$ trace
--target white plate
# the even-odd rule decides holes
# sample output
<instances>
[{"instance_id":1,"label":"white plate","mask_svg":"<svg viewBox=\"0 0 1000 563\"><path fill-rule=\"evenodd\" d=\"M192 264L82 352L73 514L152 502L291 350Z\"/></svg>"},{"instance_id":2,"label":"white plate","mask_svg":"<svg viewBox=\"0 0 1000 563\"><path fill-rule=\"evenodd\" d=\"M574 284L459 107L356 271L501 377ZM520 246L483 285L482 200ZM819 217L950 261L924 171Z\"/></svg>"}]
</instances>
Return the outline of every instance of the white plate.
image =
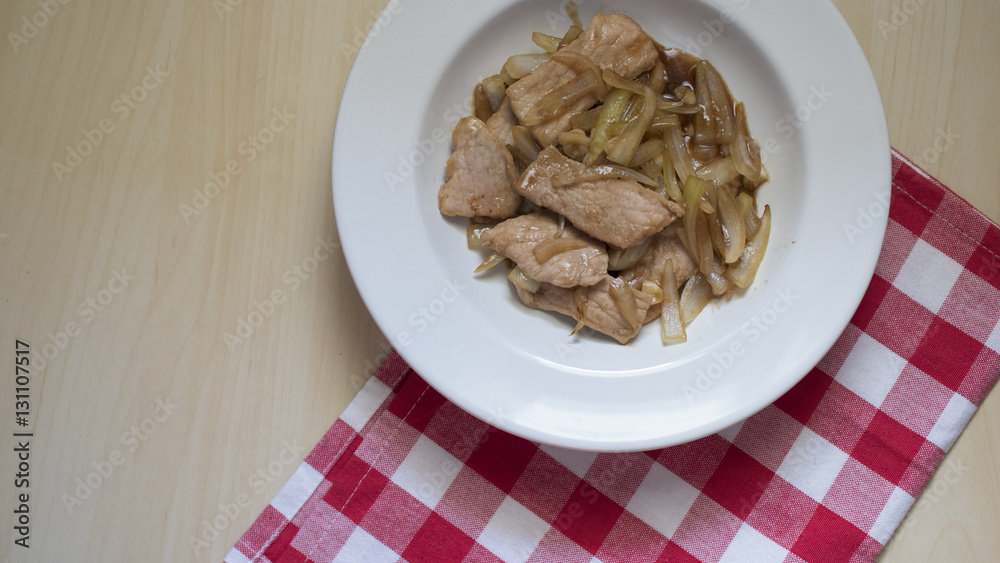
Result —
<instances>
[{"instance_id":1,"label":"white plate","mask_svg":"<svg viewBox=\"0 0 1000 563\"><path fill-rule=\"evenodd\" d=\"M354 280L370 312L388 339L417 372L455 404L507 431L543 443L578 449L610 451L647 450L687 442L722 430L754 414L784 394L821 360L847 325L873 275L887 223L885 208L890 186L890 148L881 100L863 52L837 10L826 0L684 0L653 2L636 0L579 2L585 22L599 11L620 11L632 16L660 43L692 50L716 64L737 98L746 102L752 131L764 147L772 181L761 190L761 200L772 205L773 223L769 253L753 288L729 302L711 306L689 329L689 344L663 348L657 325L647 326L633 344L624 347L593 333L570 339L571 320L522 307L502 274L472 275L484 254L466 249L465 220L447 220L437 210L437 195L450 149L450 128L469 112L470 90L481 78L497 72L510 54L538 51L529 40L532 30L561 35L569 25L558 3L521 0L441 0L431 4L392 1L360 52L341 100L333 157L333 191L338 229Z\"/></svg>"}]
</instances>

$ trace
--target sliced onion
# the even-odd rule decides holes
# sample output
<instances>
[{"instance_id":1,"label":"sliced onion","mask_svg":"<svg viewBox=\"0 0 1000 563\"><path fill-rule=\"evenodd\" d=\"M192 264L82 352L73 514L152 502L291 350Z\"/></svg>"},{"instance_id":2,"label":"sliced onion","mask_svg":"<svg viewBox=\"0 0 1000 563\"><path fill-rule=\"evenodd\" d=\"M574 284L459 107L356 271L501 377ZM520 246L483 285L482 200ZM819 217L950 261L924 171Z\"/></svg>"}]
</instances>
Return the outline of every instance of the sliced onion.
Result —
<instances>
[{"instance_id":1,"label":"sliced onion","mask_svg":"<svg viewBox=\"0 0 1000 563\"><path fill-rule=\"evenodd\" d=\"M522 120L523 125L530 126L538 125L554 118L567 111L580 100L603 90L604 85L600 77L591 72L586 72L576 76L570 81L556 88L545 95L531 108L525 114Z\"/></svg>"},{"instance_id":2,"label":"sliced onion","mask_svg":"<svg viewBox=\"0 0 1000 563\"><path fill-rule=\"evenodd\" d=\"M680 179L681 183L686 185L689 178L695 174L694 165L693 160L688 150L680 124L668 126L664 134L664 141L672 163Z\"/></svg>"},{"instance_id":3,"label":"sliced onion","mask_svg":"<svg viewBox=\"0 0 1000 563\"><path fill-rule=\"evenodd\" d=\"M562 50L582 35L583 29L581 26L576 25L572 25L560 42L557 47L557 52Z\"/></svg>"},{"instance_id":4,"label":"sliced onion","mask_svg":"<svg viewBox=\"0 0 1000 563\"><path fill-rule=\"evenodd\" d=\"M701 178L718 186L724 186L740 175L733 158L727 157L711 163L699 169L696 174Z\"/></svg>"},{"instance_id":5,"label":"sliced onion","mask_svg":"<svg viewBox=\"0 0 1000 563\"><path fill-rule=\"evenodd\" d=\"M544 240L535 245L533 249L534 256L539 263L543 264L547 262L555 256L564 252L589 248L591 246L585 241L580 239L563 237L557 237Z\"/></svg>"},{"instance_id":6,"label":"sliced onion","mask_svg":"<svg viewBox=\"0 0 1000 563\"><path fill-rule=\"evenodd\" d=\"M570 127L574 129L581 129L587 131L593 130L597 123L603 106L598 106L587 111L573 116L570 121Z\"/></svg>"},{"instance_id":7,"label":"sliced onion","mask_svg":"<svg viewBox=\"0 0 1000 563\"><path fill-rule=\"evenodd\" d=\"M497 74L483 79L482 84L489 99L494 112L498 110L506 94L506 86L501 75Z\"/></svg>"},{"instance_id":8,"label":"sliced onion","mask_svg":"<svg viewBox=\"0 0 1000 563\"><path fill-rule=\"evenodd\" d=\"M657 182L655 186L649 186L656 191L660 191L663 187L663 183L660 180L660 176L662 172L662 164L658 154L655 157L641 164L640 167L641 171L648 177L653 178L657 178ZM662 190L665 193L665 190Z\"/></svg>"},{"instance_id":9,"label":"sliced onion","mask_svg":"<svg viewBox=\"0 0 1000 563\"><path fill-rule=\"evenodd\" d=\"M670 100L661 96L657 102L657 107L658 111L663 111L673 114L692 115L696 114L700 111L700 107L695 105L689 106L682 101L676 100Z\"/></svg>"},{"instance_id":10,"label":"sliced onion","mask_svg":"<svg viewBox=\"0 0 1000 563\"><path fill-rule=\"evenodd\" d=\"M736 202L728 188L722 187L717 192L720 227L725 237L725 246L721 256L726 264L731 264L737 261L746 247L746 235L745 222L740 213Z\"/></svg>"},{"instance_id":11,"label":"sliced onion","mask_svg":"<svg viewBox=\"0 0 1000 563\"><path fill-rule=\"evenodd\" d=\"M717 190L716 185L712 182L706 181L701 203L700 202L701 208L706 214L713 214L716 212L717 202Z\"/></svg>"},{"instance_id":12,"label":"sliced onion","mask_svg":"<svg viewBox=\"0 0 1000 563\"><path fill-rule=\"evenodd\" d=\"M539 47L548 53L555 53L558 49L562 38L549 35L538 32L532 32L532 41Z\"/></svg>"},{"instance_id":13,"label":"sliced onion","mask_svg":"<svg viewBox=\"0 0 1000 563\"><path fill-rule=\"evenodd\" d=\"M704 309L714 298L711 286L702 274L698 273L687 282L680 297L680 308L681 318L685 325L689 325Z\"/></svg>"},{"instance_id":14,"label":"sliced onion","mask_svg":"<svg viewBox=\"0 0 1000 563\"><path fill-rule=\"evenodd\" d=\"M663 141L659 139L650 139L639 146L632 160L629 164L630 167L635 167L646 163L654 159L662 153L664 149Z\"/></svg>"},{"instance_id":15,"label":"sliced onion","mask_svg":"<svg viewBox=\"0 0 1000 563\"><path fill-rule=\"evenodd\" d=\"M698 145L712 145L731 142L735 136L735 118L732 106L732 102L724 82L713 66L705 60L701 60L695 67L695 92L698 104L702 110L695 119L695 139Z\"/></svg>"},{"instance_id":16,"label":"sliced onion","mask_svg":"<svg viewBox=\"0 0 1000 563\"><path fill-rule=\"evenodd\" d=\"M552 179L552 185L557 188L577 184L611 179L626 180L631 180L644 185L655 187L660 186L658 182L639 172L622 166L610 164L606 164L591 167L582 172L575 172L556 174Z\"/></svg>"},{"instance_id":17,"label":"sliced onion","mask_svg":"<svg viewBox=\"0 0 1000 563\"><path fill-rule=\"evenodd\" d=\"M622 134L608 143L607 148L608 159L619 164L628 165L634 156L652 121L656 108L656 94L647 86L642 86L644 93L644 97L639 115L629 122Z\"/></svg>"},{"instance_id":18,"label":"sliced onion","mask_svg":"<svg viewBox=\"0 0 1000 563\"><path fill-rule=\"evenodd\" d=\"M733 285L725 276L727 269L724 263L716 255L715 258L712 272L706 278L715 296L722 296L727 294L733 290Z\"/></svg>"},{"instance_id":19,"label":"sliced onion","mask_svg":"<svg viewBox=\"0 0 1000 563\"><path fill-rule=\"evenodd\" d=\"M499 75L507 87L515 83L519 79L513 77L510 73L506 64L501 69ZM529 72L523 75L524 76L531 73Z\"/></svg>"},{"instance_id":20,"label":"sliced onion","mask_svg":"<svg viewBox=\"0 0 1000 563\"><path fill-rule=\"evenodd\" d=\"M670 152L666 150L661 154L662 170L662 177L665 190L669 198L678 203L684 203L684 198L683 193L678 182L677 175L670 157Z\"/></svg>"},{"instance_id":21,"label":"sliced onion","mask_svg":"<svg viewBox=\"0 0 1000 563\"><path fill-rule=\"evenodd\" d=\"M662 60L658 56L653 68L650 72L650 77L648 85L651 88L658 94L662 94L666 85L666 68Z\"/></svg>"},{"instance_id":22,"label":"sliced onion","mask_svg":"<svg viewBox=\"0 0 1000 563\"><path fill-rule=\"evenodd\" d=\"M597 160L604 149L610 137L610 126L621 118L626 110L631 99L631 91L616 89L608 93L593 131L590 149L585 160L586 165L593 165Z\"/></svg>"},{"instance_id":23,"label":"sliced onion","mask_svg":"<svg viewBox=\"0 0 1000 563\"><path fill-rule=\"evenodd\" d=\"M672 259L666 259L660 285L663 297L661 312L662 341L664 345L678 344L688 342L684 323L681 317L680 302Z\"/></svg>"},{"instance_id":24,"label":"sliced onion","mask_svg":"<svg viewBox=\"0 0 1000 563\"><path fill-rule=\"evenodd\" d=\"M518 125L512 127L512 136L515 142L515 145L518 150L525 158L529 159L528 164L534 162L538 157L540 150L530 132L526 127Z\"/></svg>"},{"instance_id":25,"label":"sliced onion","mask_svg":"<svg viewBox=\"0 0 1000 563\"><path fill-rule=\"evenodd\" d=\"M559 51L553 55L552 59L570 68L579 75L588 72L592 72L595 76L602 77L602 72L599 66L590 58L574 51ZM607 87L602 78L601 83L604 89L599 92L598 99L603 100L607 93Z\"/></svg>"},{"instance_id":26,"label":"sliced onion","mask_svg":"<svg viewBox=\"0 0 1000 563\"><path fill-rule=\"evenodd\" d=\"M478 267L476 269L474 273L478 274L488 270L505 261L507 259L499 253L495 253L490 256Z\"/></svg>"},{"instance_id":27,"label":"sliced onion","mask_svg":"<svg viewBox=\"0 0 1000 563\"><path fill-rule=\"evenodd\" d=\"M531 293L535 293L539 290L541 286L540 282L534 280L526 275L519 267L515 266L508 274L508 279L518 287Z\"/></svg>"},{"instance_id":28,"label":"sliced onion","mask_svg":"<svg viewBox=\"0 0 1000 563\"><path fill-rule=\"evenodd\" d=\"M690 244L687 249L696 263L700 263L700 246L698 242L697 221L699 214L699 207L705 187L706 183L701 179L696 176L690 176L685 184L684 193L686 204L686 210L683 220L684 229L687 239Z\"/></svg>"},{"instance_id":29,"label":"sliced onion","mask_svg":"<svg viewBox=\"0 0 1000 563\"><path fill-rule=\"evenodd\" d=\"M580 17L577 4L573 0L569 0L564 8L567 15L571 20L574 26L583 27L582 21Z\"/></svg>"},{"instance_id":30,"label":"sliced onion","mask_svg":"<svg viewBox=\"0 0 1000 563\"><path fill-rule=\"evenodd\" d=\"M484 85L480 83L474 87L473 98L474 116L479 119L485 122L495 113L485 89Z\"/></svg>"},{"instance_id":31,"label":"sliced onion","mask_svg":"<svg viewBox=\"0 0 1000 563\"><path fill-rule=\"evenodd\" d=\"M578 333L585 325L585 317L589 299L589 289L585 287L579 286L574 289L573 296L574 306L576 313L577 324L570 335L572 336Z\"/></svg>"},{"instance_id":32,"label":"sliced onion","mask_svg":"<svg viewBox=\"0 0 1000 563\"><path fill-rule=\"evenodd\" d=\"M662 303L664 299L664 293L659 284L648 280L644 280L641 285L640 290L641 292L651 296L653 299L652 305L656 305Z\"/></svg>"},{"instance_id":33,"label":"sliced onion","mask_svg":"<svg viewBox=\"0 0 1000 563\"><path fill-rule=\"evenodd\" d=\"M645 281L642 276L637 276L633 275L626 278L622 277L634 291L641 291Z\"/></svg>"},{"instance_id":34,"label":"sliced onion","mask_svg":"<svg viewBox=\"0 0 1000 563\"><path fill-rule=\"evenodd\" d=\"M679 119L676 115L663 112L657 111L650 125L650 132L654 132L662 136L665 131L666 131L667 127L680 124Z\"/></svg>"},{"instance_id":35,"label":"sliced onion","mask_svg":"<svg viewBox=\"0 0 1000 563\"><path fill-rule=\"evenodd\" d=\"M689 145L689 150L694 160L700 164L714 161L718 159L720 154L719 145L712 144L708 145L702 145L693 143Z\"/></svg>"},{"instance_id":36,"label":"sliced onion","mask_svg":"<svg viewBox=\"0 0 1000 563\"><path fill-rule=\"evenodd\" d=\"M620 278L614 278L611 283L609 292L613 300L627 323L633 328L638 327L643 320L640 316L637 301L634 291L629 284Z\"/></svg>"},{"instance_id":37,"label":"sliced onion","mask_svg":"<svg viewBox=\"0 0 1000 563\"><path fill-rule=\"evenodd\" d=\"M719 135L718 143L729 143L735 136L736 124L732 99L727 86L721 75L712 64L705 61L705 66L707 82L711 92L712 102L716 107L719 124L718 131Z\"/></svg>"},{"instance_id":38,"label":"sliced onion","mask_svg":"<svg viewBox=\"0 0 1000 563\"><path fill-rule=\"evenodd\" d=\"M471 249L481 248L483 245L482 238L482 234L494 226L496 224L478 223L470 223L467 227L467 240L468 248Z\"/></svg>"},{"instance_id":39,"label":"sliced onion","mask_svg":"<svg viewBox=\"0 0 1000 563\"><path fill-rule=\"evenodd\" d=\"M729 267L725 277L738 287L745 289L752 285L765 254L768 245L771 222L770 206L765 206L759 230L747 243L745 250L738 261Z\"/></svg>"},{"instance_id":40,"label":"sliced onion","mask_svg":"<svg viewBox=\"0 0 1000 563\"><path fill-rule=\"evenodd\" d=\"M582 145L589 148L590 139L584 131L580 129L574 129L570 131L559 134L558 140L560 145Z\"/></svg>"},{"instance_id":41,"label":"sliced onion","mask_svg":"<svg viewBox=\"0 0 1000 563\"><path fill-rule=\"evenodd\" d=\"M697 96L692 88L687 85L681 85L675 89L675 95L685 103L685 104L693 106L698 104Z\"/></svg>"},{"instance_id":42,"label":"sliced onion","mask_svg":"<svg viewBox=\"0 0 1000 563\"><path fill-rule=\"evenodd\" d=\"M738 101L735 108L735 118L736 122L735 137L728 146L736 168L744 176L755 186L760 185L762 178L762 165L759 146L749 133L744 104Z\"/></svg>"},{"instance_id":43,"label":"sliced onion","mask_svg":"<svg viewBox=\"0 0 1000 563\"><path fill-rule=\"evenodd\" d=\"M545 62L551 59L551 55L547 54L525 54L511 56L504 65L503 69L513 80L517 80L532 73ZM513 82L505 81L508 85Z\"/></svg>"},{"instance_id":44,"label":"sliced onion","mask_svg":"<svg viewBox=\"0 0 1000 563\"><path fill-rule=\"evenodd\" d=\"M691 259L696 263L698 259L694 246L688 236L686 228L678 228L676 232L685 250Z\"/></svg>"},{"instance_id":45,"label":"sliced onion","mask_svg":"<svg viewBox=\"0 0 1000 563\"><path fill-rule=\"evenodd\" d=\"M645 95L645 89L648 87L636 81L627 79L609 69L605 69L602 74L602 77L607 84L612 87L626 90L639 95ZM654 108L657 97L654 92Z\"/></svg>"},{"instance_id":46,"label":"sliced onion","mask_svg":"<svg viewBox=\"0 0 1000 563\"><path fill-rule=\"evenodd\" d=\"M715 253L720 254L724 253L726 246L726 236L721 226L720 213L714 213L706 216L708 223L710 237Z\"/></svg>"},{"instance_id":47,"label":"sliced onion","mask_svg":"<svg viewBox=\"0 0 1000 563\"><path fill-rule=\"evenodd\" d=\"M756 209L754 198L746 193L741 193L737 199L738 210L740 214L744 219L746 235L748 239L755 236L760 227L760 218L757 217L755 207Z\"/></svg>"},{"instance_id":48,"label":"sliced onion","mask_svg":"<svg viewBox=\"0 0 1000 563\"><path fill-rule=\"evenodd\" d=\"M651 240L648 239L636 245L626 249L622 249L617 247L609 246L608 251L609 258L608 271L622 271L633 267L644 257L651 245Z\"/></svg>"},{"instance_id":49,"label":"sliced onion","mask_svg":"<svg viewBox=\"0 0 1000 563\"><path fill-rule=\"evenodd\" d=\"M699 253L699 270L707 276L711 274L713 267L714 252L708 224L708 215L703 213L697 213L697 241Z\"/></svg>"}]
</instances>

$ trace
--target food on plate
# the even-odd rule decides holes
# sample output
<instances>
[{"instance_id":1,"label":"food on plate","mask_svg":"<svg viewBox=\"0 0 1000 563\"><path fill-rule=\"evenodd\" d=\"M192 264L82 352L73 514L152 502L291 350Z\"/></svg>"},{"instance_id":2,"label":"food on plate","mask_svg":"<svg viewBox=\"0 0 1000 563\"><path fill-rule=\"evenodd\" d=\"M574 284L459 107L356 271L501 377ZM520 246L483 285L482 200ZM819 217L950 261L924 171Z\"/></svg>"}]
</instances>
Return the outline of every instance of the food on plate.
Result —
<instances>
[{"instance_id":1,"label":"food on plate","mask_svg":"<svg viewBox=\"0 0 1000 563\"><path fill-rule=\"evenodd\" d=\"M664 345L686 342L686 327L715 299L726 299L753 283L768 246L771 218L769 205L758 214L756 193L768 179L758 144L749 131L744 104L735 100L722 77L710 63L678 49L667 49L648 36L638 23L622 14L597 14L585 28L572 1L566 11L574 23L562 38L536 33L531 37L544 53L513 55L498 73L477 84L473 93L474 115L460 120L453 132L454 151L448 161L438 200L443 215L469 217L468 247L492 250L477 272L504 264L521 302L530 308L561 313L577 321L573 334L586 326L626 345L645 324L659 321Z\"/></svg>"}]
</instances>

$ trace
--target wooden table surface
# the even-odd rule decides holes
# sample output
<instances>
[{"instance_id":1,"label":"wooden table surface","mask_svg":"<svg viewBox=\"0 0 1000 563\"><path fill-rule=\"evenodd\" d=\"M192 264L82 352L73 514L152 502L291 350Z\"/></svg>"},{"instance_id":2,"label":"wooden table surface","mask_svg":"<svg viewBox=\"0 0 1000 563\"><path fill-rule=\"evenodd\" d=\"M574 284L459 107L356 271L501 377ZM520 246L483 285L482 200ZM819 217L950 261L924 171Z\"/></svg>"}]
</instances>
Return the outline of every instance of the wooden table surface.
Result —
<instances>
[{"instance_id":1,"label":"wooden table surface","mask_svg":"<svg viewBox=\"0 0 1000 563\"><path fill-rule=\"evenodd\" d=\"M330 158L338 102L359 43L387 0L271 2L173 0L166 2L48 0L50 15L41 11L42 0L6 0L0 8L0 164L0 361L13 364L17 339L30 343L33 361L30 389L30 550L13 545L14 493L14 370L0 392L0 414L5 436L0 457L0 560L23 561L219 561L269 501L382 360L388 345L362 305L337 244L330 185ZM1000 220L997 93L1000 89L1000 5L990 0L835 0L870 59L887 111L892 143L993 219ZM1000 549L1000 394L993 393L949 455L954 471L933 481L937 486L880 560L890 562L994 562ZM954 142L938 152L943 134ZM204 541L196 553L191 538Z\"/></svg>"}]
</instances>

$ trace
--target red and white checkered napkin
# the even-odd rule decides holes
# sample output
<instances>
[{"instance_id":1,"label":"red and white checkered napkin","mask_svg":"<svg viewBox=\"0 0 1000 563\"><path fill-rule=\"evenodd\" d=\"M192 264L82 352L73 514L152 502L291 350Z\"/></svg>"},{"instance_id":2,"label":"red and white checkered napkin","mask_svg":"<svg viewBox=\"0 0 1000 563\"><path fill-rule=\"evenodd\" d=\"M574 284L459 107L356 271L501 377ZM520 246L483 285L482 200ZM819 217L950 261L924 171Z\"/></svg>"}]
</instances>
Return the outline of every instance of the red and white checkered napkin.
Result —
<instances>
[{"instance_id":1,"label":"red and white checkered napkin","mask_svg":"<svg viewBox=\"0 0 1000 563\"><path fill-rule=\"evenodd\" d=\"M1000 374L1000 228L896 153L889 228L876 275L857 314L829 355L786 396L740 425L693 443L658 451L628 454L583 453L538 445L494 429L446 401L395 355L381 368L231 552L225 562L581 562L750 562L873 562Z\"/></svg>"}]
</instances>

